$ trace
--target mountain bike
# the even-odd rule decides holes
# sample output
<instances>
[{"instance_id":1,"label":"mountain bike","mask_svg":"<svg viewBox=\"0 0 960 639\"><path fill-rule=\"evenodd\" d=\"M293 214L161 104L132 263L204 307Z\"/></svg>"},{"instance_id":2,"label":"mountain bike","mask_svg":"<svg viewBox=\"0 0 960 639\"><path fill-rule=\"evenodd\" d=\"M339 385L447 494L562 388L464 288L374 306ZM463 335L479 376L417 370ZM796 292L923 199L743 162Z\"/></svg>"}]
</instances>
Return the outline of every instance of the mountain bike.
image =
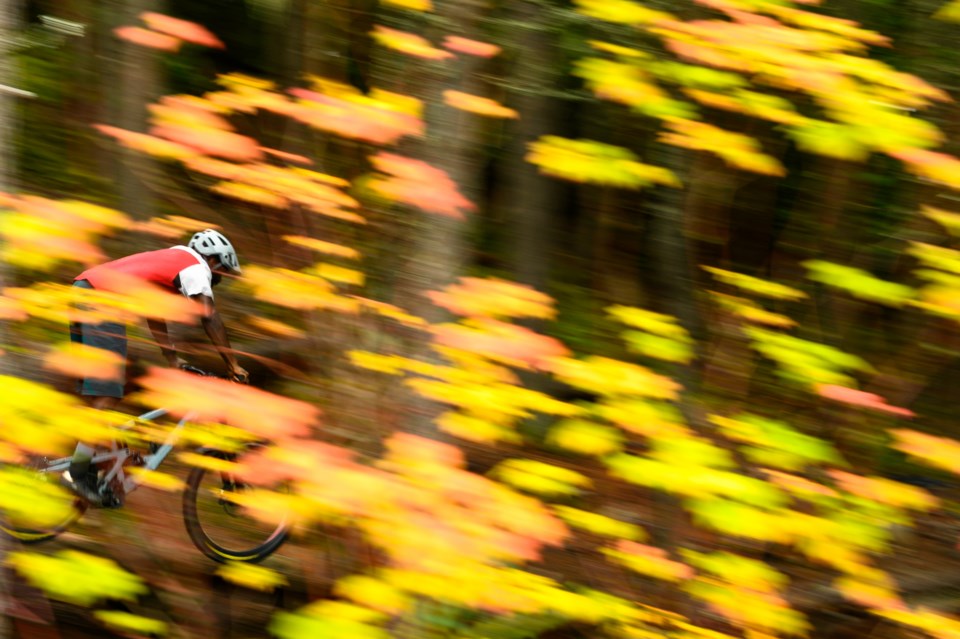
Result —
<instances>
[{"instance_id":1,"label":"mountain bike","mask_svg":"<svg viewBox=\"0 0 960 639\"><path fill-rule=\"evenodd\" d=\"M291 523L288 517L269 523L250 517L243 505L244 495L251 496L252 487L228 471L241 454L202 446L195 452L209 459L207 464L193 466L187 478L183 495L182 510L186 529L194 545L209 558L219 562L234 561L255 563L266 559L286 541ZM70 467L71 456L57 459L40 458L18 468L13 480L13 489L40 490L36 503L43 512L22 513L20 518L9 513L0 522L0 529L10 537L29 544L51 540L65 531L83 515L90 504L59 485L60 475ZM126 497L144 483L144 475L130 470L137 468L153 471L160 467L182 435L191 416L187 415L178 421L162 443L150 442L146 455L132 448L125 441L115 440L108 447L95 449L91 464L98 471L98 488L105 507L122 508ZM153 424L169 413L163 408L146 412L118 427L122 431L131 431L135 428ZM248 443L245 452L261 447L263 443ZM190 368L192 373L209 376L202 371Z\"/></svg>"}]
</instances>

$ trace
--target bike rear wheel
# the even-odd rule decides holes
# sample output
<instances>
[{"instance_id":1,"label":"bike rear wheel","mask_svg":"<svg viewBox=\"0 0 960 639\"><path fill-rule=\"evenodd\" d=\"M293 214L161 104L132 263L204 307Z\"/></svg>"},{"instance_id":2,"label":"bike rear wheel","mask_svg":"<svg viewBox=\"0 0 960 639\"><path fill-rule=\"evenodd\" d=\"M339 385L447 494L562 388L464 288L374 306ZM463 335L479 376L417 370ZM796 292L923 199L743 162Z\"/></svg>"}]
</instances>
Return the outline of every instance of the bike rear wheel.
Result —
<instances>
[{"instance_id":1,"label":"bike rear wheel","mask_svg":"<svg viewBox=\"0 0 960 639\"><path fill-rule=\"evenodd\" d=\"M183 500L183 510L186 529L195 546L209 558L219 562L236 561L254 563L264 560L281 546L287 538L290 525L288 521L272 522L261 521L251 516L241 504L244 494L249 494L252 488L233 475L196 466L191 470L186 483ZM236 456L222 451L206 450L203 454L216 459L233 461Z\"/></svg>"},{"instance_id":2,"label":"bike rear wheel","mask_svg":"<svg viewBox=\"0 0 960 639\"><path fill-rule=\"evenodd\" d=\"M41 472L47 460L38 460L26 466L0 466L0 532L27 545L51 540L64 532L80 518L87 508L87 503L59 484L60 473Z\"/></svg>"}]
</instances>

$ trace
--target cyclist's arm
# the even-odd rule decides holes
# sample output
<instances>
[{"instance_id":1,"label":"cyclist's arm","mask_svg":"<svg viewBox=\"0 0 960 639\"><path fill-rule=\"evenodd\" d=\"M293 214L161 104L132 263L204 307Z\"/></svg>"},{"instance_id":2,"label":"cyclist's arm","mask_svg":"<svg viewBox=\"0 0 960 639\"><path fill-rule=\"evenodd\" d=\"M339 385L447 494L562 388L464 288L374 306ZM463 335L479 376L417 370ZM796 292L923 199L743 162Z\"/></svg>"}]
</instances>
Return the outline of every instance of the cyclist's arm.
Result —
<instances>
[{"instance_id":1,"label":"cyclist's arm","mask_svg":"<svg viewBox=\"0 0 960 639\"><path fill-rule=\"evenodd\" d=\"M203 305L202 325L208 337L227 365L230 376L240 381L246 381L248 374L239 364L230 344L224 324L219 313L216 308L212 297L202 294L190 296L191 298Z\"/></svg>"},{"instance_id":2,"label":"cyclist's arm","mask_svg":"<svg viewBox=\"0 0 960 639\"><path fill-rule=\"evenodd\" d=\"M171 367L177 367L186 361L179 357L170 337L166 321L160 318L148 318L147 323L156 343L160 348L163 355Z\"/></svg>"}]
</instances>

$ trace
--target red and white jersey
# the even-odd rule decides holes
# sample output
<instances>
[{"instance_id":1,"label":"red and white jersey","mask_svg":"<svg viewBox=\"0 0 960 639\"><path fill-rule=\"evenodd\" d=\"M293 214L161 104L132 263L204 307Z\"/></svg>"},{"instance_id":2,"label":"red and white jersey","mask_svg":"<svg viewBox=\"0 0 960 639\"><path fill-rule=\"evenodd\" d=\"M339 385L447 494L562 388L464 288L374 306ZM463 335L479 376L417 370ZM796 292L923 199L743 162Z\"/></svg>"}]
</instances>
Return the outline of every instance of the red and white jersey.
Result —
<instances>
[{"instance_id":1,"label":"red and white jersey","mask_svg":"<svg viewBox=\"0 0 960 639\"><path fill-rule=\"evenodd\" d=\"M170 248L134 254L90 268L77 276L75 280L87 280L96 289L109 290L110 272L142 279L172 291L177 291L188 297L199 294L213 297L212 286L212 272L206 260L187 246L175 246Z\"/></svg>"}]
</instances>

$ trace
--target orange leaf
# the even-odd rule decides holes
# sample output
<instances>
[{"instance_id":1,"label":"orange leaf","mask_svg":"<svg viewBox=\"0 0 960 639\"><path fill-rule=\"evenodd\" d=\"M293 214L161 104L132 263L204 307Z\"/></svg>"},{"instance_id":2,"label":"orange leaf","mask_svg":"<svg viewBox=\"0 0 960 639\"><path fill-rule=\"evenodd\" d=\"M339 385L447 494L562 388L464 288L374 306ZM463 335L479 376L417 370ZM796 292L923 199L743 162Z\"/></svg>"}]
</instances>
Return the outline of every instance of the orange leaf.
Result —
<instances>
[{"instance_id":1,"label":"orange leaf","mask_svg":"<svg viewBox=\"0 0 960 639\"><path fill-rule=\"evenodd\" d=\"M449 50L476 56L481 57L488 58L497 54L502 50L499 46L458 36L447 36L444 41L444 47Z\"/></svg>"},{"instance_id":2,"label":"orange leaf","mask_svg":"<svg viewBox=\"0 0 960 639\"><path fill-rule=\"evenodd\" d=\"M324 469L324 472L333 472L337 469L347 467L357 467L353 461L354 454L348 449L317 441L298 439L292 439L279 446L263 447L241 458L238 473L251 481L260 485L268 485L291 480L309 481L315 478L318 469Z\"/></svg>"},{"instance_id":3,"label":"orange leaf","mask_svg":"<svg viewBox=\"0 0 960 639\"><path fill-rule=\"evenodd\" d=\"M109 303L122 312L132 313L138 316L160 318L175 322L193 322L202 312L202 307L197 303L181 295L172 293L145 280L123 273L111 270L105 266L98 271L98 292L112 293Z\"/></svg>"},{"instance_id":4,"label":"orange leaf","mask_svg":"<svg viewBox=\"0 0 960 639\"><path fill-rule=\"evenodd\" d=\"M382 99L364 96L344 95L330 95L295 87L290 93L301 100L289 108L290 116L311 126L349 138L364 140L380 144L391 143L404 136L420 136L423 132L423 124L418 115L406 111L398 102L390 100L388 94L380 94Z\"/></svg>"},{"instance_id":5,"label":"orange leaf","mask_svg":"<svg viewBox=\"0 0 960 639\"><path fill-rule=\"evenodd\" d=\"M357 259L361 256L355 249L332 243L308 237L290 235L286 235L282 238L289 243L323 253L328 255L332 255L349 259Z\"/></svg>"},{"instance_id":6,"label":"orange leaf","mask_svg":"<svg viewBox=\"0 0 960 639\"><path fill-rule=\"evenodd\" d=\"M817 384L815 391L823 397L840 402L911 418L915 413L909 409L890 405L879 395L833 384Z\"/></svg>"},{"instance_id":7,"label":"orange leaf","mask_svg":"<svg viewBox=\"0 0 960 639\"><path fill-rule=\"evenodd\" d=\"M433 60L441 60L453 57L452 53L433 47L427 40L415 34L393 29L375 24L372 34L373 38L382 45L400 52L417 57Z\"/></svg>"},{"instance_id":8,"label":"orange leaf","mask_svg":"<svg viewBox=\"0 0 960 639\"><path fill-rule=\"evenodd\" d=\"M288 200L266 189L248 184L235 182L222 182L213 186L211 190L222 195L234 198L248 202L274 208L285 208L289 204Z\"/></svg>"},{"instance_id":9,"label":"orange leaf","mask_svg":"<svg viewBox=\"0 0 960 639\"><path fill-rule=\"evenodd\" d=\"M470 317L492 317L552 319L556 314L551 297L528 286L495 278L461 277L457 283L449 286L442 292L433 291L426 293L433 303L458 315Z\"/></svg>"},{"instance_id":10,"label":"orange leaf","mask_svg":"<svg viewBox=\"0 0 960 639\"><path fill-rule=\"evenodd\" d=\"M286 338L302 338L305 334L303 331L280 321L253 315L247 316L247 321L254 327L275 336Z\"/></svg>"},{"instance_id":11,"label":"orange leaf","mask_svg":"<svg viewBox=\"0 0 960 639\"><path fill-rule=\"evenodd\" d=\"M122 26L114 29L114 34L120 38L139 45L151 48L174 52L179 49L181 42L178 38L140 27L132 26Z\"/></svg>"},{"instance_id":12,"label":"orange leaf","mask_svg":"<svg viewBox=\"0 0 960 639\"><path fill-rule=\"evenodd\" d=\"M471 210L476 207L459 192L456 185L447 173L422 161L390 153L381 152L370 159L378 171L385 173L388 177L377 176L371 180L370 187L384 196L419 208L430 213L434 213L456 218L463 218L462 210Z\"/></svg>"},{"instance_id":13,"label":"orange leaf","mask_svg":"<svg viewBox=\"0 0 960 639\"><path fill-rule=\"evenodd\" d=\"M0 320L25 321L28 317L27 313L20 302L7 297L0 297Z\"/></svg>"},{"instance_id":14,"label":"orange leaf","mask_svg":"<svg viewBox=\"0 0 960 639\"><path fill-rule=\"evenodd\" d=\"M260 146L259 149L267 154L282 160L289 162L307 165L312 165L313 161L309 158L305 156Z\"/></svg>"},{"instance_id":15,"label":"orange leaf","mask_svg":"<svg viewBox=\"0 0 960 639\"><path fill-rule=\"evenodd\" d=\"M559 341L551 337L541 335L527 328L496 320L484 318L475 320L470 326L455 324L445 324L436 326L432 329L437 343L441 345L468 351L511 365L540 368L553 358L566 356L570 353Z\"/></svg>"},{"instance_id":16,"label":"orange leaf","mask_svg":"<svg viewBox=\"0 0 960 639\"><path fill-rule=\"evenodd\" d=\"M218 225L176 215L170 215L163 217L154 217L149 220L136 223L131 229L169 239L176 239L188 233L192 233L198 228L220 229Z\"/></svg>"},{"instance_id":17,"label":"orange leaf","mask_svg":"<svg viewBox=\"0 0 960 639\"><path fill-rule=\"evenodd\" d=\"M506 107L491 99L452 90L446 90L443 94L445 103L455 108L466 111L490 117L503 118L518 118L518 113L514 110Z\"/></svg>"},{"instance_id":18,"label":"orange leaf","mask_svg":"<svg viewBox=\"0 0 960 639\"><path fill-rule=\"evenodd\" d=\"M100 379L115 379L119 377L121 368L124 363L124 358L114 352L71 342L66 342L51 350L44 359L44 367L76 378L85 377Z\"/></svg>"},{"instance_id":19,"label":"orange leaf","mask_svg":"<svg viewBox=\"0 0 960 639\"><path fill-rule=\"evenodd\" d=\"M146 134L130 131L107 125L93 125L97 130L104 134L115 138L125 146L132 149L139 150L158 157L183 160L197 155L197 151L188 146Z\"/></svg>"},{"instance_id":20,"label":"orange leaf","mask_svg":"<svg viewBox=\"0 0 960 639\"><path fill-rule=\"evenodd\" d=\"M222 422L247 430L256 435L270 439L307 436L319 417L320 411L311 404L287 398L258 389L216 378L200 377L183 371L166 368L151 368L146 376L138 380L144 390L137 395L140 401L152 406L167 408L172 414L180 417L190 415L194 421Z\"/></svg>"},{"instance_id":21,"label":"orange leaf","mask_svg":"<svg viewBox=\"0 0 960 639\"><path fill-rule=\"evenodd\" d=\"M194 44L215 48L225 48L223 43L215 36L205 28L195 23L154 12L144 12L140 17L150 28L155 30Z\"/></svg>"},{"instance_id":22,"label":"orange leaf","mask_svg":"<svg viewBox=\"0 0 960 639\"><path fill-rule=\"evenodd\" d=\"M166 123L153 126L150 130L151 134L199 151L204 154L222 157L237 160L254 160L262 158L263 154L257 142L252 138L229 131L212 128L200 128L193 126Z\"/></svg>"}]
</instances>

